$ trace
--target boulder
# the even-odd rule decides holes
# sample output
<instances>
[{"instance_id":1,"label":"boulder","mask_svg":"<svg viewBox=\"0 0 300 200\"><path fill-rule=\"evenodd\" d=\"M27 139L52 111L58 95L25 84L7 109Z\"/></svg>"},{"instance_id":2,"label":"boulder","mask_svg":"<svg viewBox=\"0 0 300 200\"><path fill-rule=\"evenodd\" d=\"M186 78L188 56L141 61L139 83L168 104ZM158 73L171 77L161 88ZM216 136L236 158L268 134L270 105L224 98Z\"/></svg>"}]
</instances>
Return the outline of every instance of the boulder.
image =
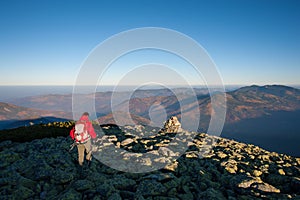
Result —
<instances>
[{"instance_id":1,"label":"boulder","mask_svg":"<svg viewBox=\"0 0 300 200\"><path fill-rule=\"evenodd\" d=\"M254 170L253 173L254 176L257 177L261 176L262 174L263 173L259 170Z\"/></svg>"},{"instance_id":2,"label":"boulder","mask_svg":"<svg viewBox=\"0 0 300 200\"><path fill-rule=\"evenodd\" d=\"M252 185L251 186L251 187L260 191L261 192L276 193L280 193L280 190L269 184L265 183L256 183Z\"/></svg>"},{"instance_id":3,"label":"boulder","mask_svg":"<svg viewBox=\"0 0 300 200\"><path fill-rule=\"evenodd\" d=\"M121 142L121 146L125 146L130 144L135 141L133 140L135 139L128 138L126 139Z\"/></svg>"}]
</instances>

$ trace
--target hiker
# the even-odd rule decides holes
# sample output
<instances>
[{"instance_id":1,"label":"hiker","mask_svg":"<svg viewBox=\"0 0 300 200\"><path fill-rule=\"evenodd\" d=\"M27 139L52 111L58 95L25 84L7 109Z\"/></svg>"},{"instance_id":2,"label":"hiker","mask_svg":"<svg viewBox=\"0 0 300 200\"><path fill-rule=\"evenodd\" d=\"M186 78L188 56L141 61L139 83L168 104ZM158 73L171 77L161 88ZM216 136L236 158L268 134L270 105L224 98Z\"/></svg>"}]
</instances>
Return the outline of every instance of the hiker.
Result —
<instances>
[{"instance_id":1,"label":"hiker","mask_svg":"<svg viewBox=\"0 0 300 200\"><path fill-rule=\"evenodd\" d=\"M89 120L89 114L88 112L84 112L81 117L76 123L72 130L70 131L70 135L73 140L75 140L76 145L78 150L78 161L80 166L83 166L85 151L86 153L86 159L88 162L88 166L90 165L92 158L92 147L91 138L94 139L96 138L96 134L93 127L91 122Z\"/></svg>"}]
</instances>

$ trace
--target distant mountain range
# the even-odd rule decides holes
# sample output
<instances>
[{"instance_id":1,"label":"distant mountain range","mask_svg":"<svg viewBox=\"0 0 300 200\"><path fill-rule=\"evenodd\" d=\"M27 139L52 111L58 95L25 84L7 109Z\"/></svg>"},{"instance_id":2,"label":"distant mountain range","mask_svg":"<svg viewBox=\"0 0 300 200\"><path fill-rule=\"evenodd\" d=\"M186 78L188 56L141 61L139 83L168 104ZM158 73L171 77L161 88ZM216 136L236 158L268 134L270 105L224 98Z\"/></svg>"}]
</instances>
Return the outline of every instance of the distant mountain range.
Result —
<instances>
[{"instance_id":1,"label":"distant mountain range","mask_svg":"<svg viewBox=\"0 0 300 200\"><path fill-rule=\"evenodd\" d=\"M7 103L0 102L0 129L7 129L14 128L22 126L27 126L35 124L46 123L57 121L63 121L70 120L72 115L69 113L62 111L52 111L36 109L32 108L28 108Z\"/></svg>"},{"instance_id":2,"label":"distant mountain range","mask_svg":"<svg viewBox=\"0 0 300 200\"><path fill-rule=\"evenodd\" d=\"M101 113L108 114L111 110L111 99L113 94L114 99L120 100L119 104L129 98L143 98L159 96L171 96L175 93L186 93L188 89L182 88L176 88L171 90L169 89L157 89L141 90L137 90L133 92L97 92L94 94L83 94L84 98L89 99L95 99L96 109L98 111ZM71 112L72 110L72 94L68 94L64 95L60 94L51 94L47 95L42 95L32 96L21 98L17 98L11 100L8 102L16 105L30 108L34 108L44 110L49 110ZM204 88L195 88L194 91L196 95L205 95L209 94L208 89Z\"/></svg>"},{"instance_id":3,"label":"distant mountain range","mask_svg":"<svg viewBox=\"0 0 300 200\"><path fill-rule=\"evenodd\" d=\"M227 105L226 124L230 124L238 122L242 120L256 118L270 115L275 111L295 111L300 109L300 90L285 86L273 85L271 86L254 86L244 87L237 90L226 93ZM191 109L196 106L199 106L201 114L201 121L199 131L206 131L210 119L211 107L210 95L198 95L196 100L188 95L184 96L184 94L179 97L174 95L168 96L152 96L144 98L132 98L123 102L116 107L116 109L125 112L129 104L129 110L131 114L139 116L149 120L150 119L149 110L156 105L162 106L166 111L168 117L175 115L180 118L181 110L185 111L188 116L194 116L196 113L195 109ZM184 103L181 108L178 99L181 98ZM189 127L183 127L187 129Z\"/></svg>"},{"instance_id":4,"label":"distant mountain range","mask_svg":"<svg viewBox=\"0 0 300 200\"><path fill-rule=\"evenodd\" d=\"M114 112L99 118L98 117L98 122L101 124L116 124L120 125L137 124L146 124L151 125L151 121L148 119L132 114L131 114L124 112Z\"/></svg>"},{"instance_id":5,"label":"distant mountain range","mask_svg":"<svg viewBox=\"0 0 300 200\"><path fill-rule=\"evenodd\" d=\"M294 111L300 109L300 90L293 88L285 86L275 85L270 86L254 86L244 87L232 92L227 93L227 122L236 122L243 119L254 118L260 117L264 115L270 115L274 111Z\"/></svg>"},{"instance_id":6,"label":"distant mountain range","mask_svg":"<svg viewBox=\"0 0 300 200\"><path fill-rule=\"evenodd\" d=\"M300 90L292 87L277 85L258 86L254 85L237 89L226 93L227 105L226 121L222 134L223 137L232 138L244 142L252 143L260 145L269 150L274 150L285 153L291 153L294 155L300 152L300 147L294 141L300 141L300 127L298 128L300 104ZM185 112L185 116L189 116L192 124L193 119L197 118L197 113L194 108L199 106L201 116L199 132L206 132L211 118L211 99L207 89L195 89L196 98L193 98L188 89L180 88L175 91L167 89L149 90L137 90L132 94L128 92L98 92L94 94L85 95L85 98L95 98L95 105L98 116L98 120L101 124L110 123L116 123L115 118L117 115L117 121L120 125L133 124L154 125L151 121L165 114L166 117L177 116L180 120L182 111ZM16 105L1 103L0 120L21 120L36 119L47 116L56 117L62 119L70 119L71 115L72 95L45 95L39 96L28 97L11 101ZM112 95L116 101L114 106L113 115L111 101ZM189 124L185 124L182 128L189 129ZM213 95L218 95L218 93L213 93ZM180 98L181 106L179 103Z\"/></svg>"},{"instance_id":7,"label":"distant mountain range","mask_svg":"<svg viewBox=\"0 0 300 200\"><path fill-rule=\"evenodd\" d=\"M37 109L14 105L13 104L0 102L0 120L9 120L13 119L20 120L29 119L33 119L46 116L49 117L57 117L70 119L71 117L71 113L69 112L70 113L63 111L54 111Z\"/></svg>"}]
</instances>

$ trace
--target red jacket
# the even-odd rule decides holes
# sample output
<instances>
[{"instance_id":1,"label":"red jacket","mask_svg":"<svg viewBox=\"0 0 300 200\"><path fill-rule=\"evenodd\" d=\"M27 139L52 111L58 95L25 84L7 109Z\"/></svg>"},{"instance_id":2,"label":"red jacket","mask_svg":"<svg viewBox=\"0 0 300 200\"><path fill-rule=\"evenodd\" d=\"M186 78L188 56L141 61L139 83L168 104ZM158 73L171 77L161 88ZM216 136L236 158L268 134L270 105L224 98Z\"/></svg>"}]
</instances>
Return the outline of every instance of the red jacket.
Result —
<instances>
[{"instance_id":1,"label":"red jacket","mask_svg":"<svg viewBox=\"0 0 300 200\"><path fill-rule=\"evenodd\" d=\"M96 134L93 127L91 122L89 121L89 117L86 115L82 115L80 119L78 120L83 121L87 122L86 123L86 127L88 132L91 137L91 138L95 139L96 138ZM75 135L74 136L75 128L74 126L70 132L70 136L74 141Z\"/></svg>"}]
</instances>

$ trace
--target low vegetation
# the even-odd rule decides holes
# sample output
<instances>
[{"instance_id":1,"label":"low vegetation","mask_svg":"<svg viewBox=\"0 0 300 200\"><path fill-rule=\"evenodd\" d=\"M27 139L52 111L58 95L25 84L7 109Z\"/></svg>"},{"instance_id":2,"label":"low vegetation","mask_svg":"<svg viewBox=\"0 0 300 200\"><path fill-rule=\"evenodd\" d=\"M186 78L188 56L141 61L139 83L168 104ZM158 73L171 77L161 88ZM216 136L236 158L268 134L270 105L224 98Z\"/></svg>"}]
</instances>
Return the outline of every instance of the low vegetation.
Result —
<instances>
[{"instance_id":1,"label":"low vegetation","mask_svg":"<svg viewBox=\"0 0 300 200\"><path fill-rule=\"evenodd\" d=\"M66 122L56 122L45 124L41 124L29 126L14 128L15 129L1 130L0 133L0 141L9 140L13 141L14 142L29 142L36 139L49 138L51 137L68 136L70 131L74 124L74 121L68 121Z\"/></svg>"}]
</instances>

